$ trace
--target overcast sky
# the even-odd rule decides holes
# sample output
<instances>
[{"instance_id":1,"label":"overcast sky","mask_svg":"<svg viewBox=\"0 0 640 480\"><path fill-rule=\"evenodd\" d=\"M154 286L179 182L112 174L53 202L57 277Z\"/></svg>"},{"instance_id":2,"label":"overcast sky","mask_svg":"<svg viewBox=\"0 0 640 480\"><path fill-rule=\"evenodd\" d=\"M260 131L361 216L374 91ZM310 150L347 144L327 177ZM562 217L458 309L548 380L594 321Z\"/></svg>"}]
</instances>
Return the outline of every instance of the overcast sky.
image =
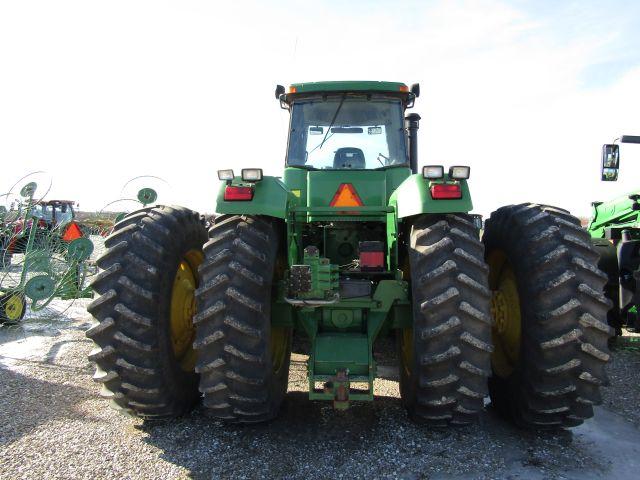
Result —
<instances>
[{"instance_id":1,"label":"overcast sky","mask_svg":"<svg viewBox=\"0 0 640 480\"><path fill-rule=\"evenodd\" d=\"M580 215L589 215L591 201L608 199L640 187L640 145L622 145L620 182L599 182L599 148L621 134L640 134L640 1L355 1L271 2L151 1L0 1L0 190L5 191L25 173L46 169L54 184L50 196L78 199L84 209L99 207L131 192L120 193L124 184L133 177L150 174L166 180L146 182L159 188L161 202L182 204L203 211L212 212L218 183L215 170L222 168L263 167L266 174L279 175L283 166L288 115L273 98L274 85L317 80L370 79L421 83L421 95L414 110L422 116L420 135L420 164L467 164L472 166L470 185L477 213L487 214L503 204L532 201L563 206Z\"/></svg>"}]
</instances>

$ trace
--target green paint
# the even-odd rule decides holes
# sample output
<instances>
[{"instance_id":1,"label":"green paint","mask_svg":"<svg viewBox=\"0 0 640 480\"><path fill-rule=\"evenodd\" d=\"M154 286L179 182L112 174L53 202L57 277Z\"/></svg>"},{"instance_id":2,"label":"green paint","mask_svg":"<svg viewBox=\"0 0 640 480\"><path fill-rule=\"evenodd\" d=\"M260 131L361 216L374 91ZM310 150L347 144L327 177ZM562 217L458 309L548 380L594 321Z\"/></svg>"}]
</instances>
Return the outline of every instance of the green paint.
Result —
<instances>
[{"instance_id":1,"label":"green paint","mask_svg":"<svg viewBox=\"0 0 640 480\"><path fill-rule=\"evenodd\" d=\"M588 230L593 238L605 238L605 229L612 229L620 231L624 230L640 228L640 204L636 201L629 198L632 195L640 195L640 192L631 192L631 193L597 205L593 207L591 220L589 224Z\"/></svg>"},{"instance_id":2,"label":"green paint","mask_svg":"<svg viewBox=\"0 0 640 480\"><path fill-rule=\"evenodd\" d=\"M150 188L144 188L138 191L137 197L138 201L145 206L154 203L157 199L158 196L156 191Z\"/></svg>"},{"instance_id":3,"label":"green paint","mask_svg":"<svg viewBox=\"0 0 640 480\"><path fill-rule=\"evenodd\" d=\"M302 265L307 266L310 271L311 285L309 292L298 292L294 298L327 300L334 296L339 287L339 279L338 266L329 263L329 259L320 257L318 250L312 251L305 249Z\"/></svg>"},{"instance_id":4,"label":"green paint","mask_svg":"<svg viewBox=\"0 0 640 480\"><path fill-rule=\"evenodd\" d=\"M55 291L55 282L47 275L39 275L31 278L27 282L24 289L25 295L35 303L39 300L43 300L53 295Z\"/></svg>"},{"instance_id":5,"label":"green paint","mask_svg":"<svg viewBox=\"0 0 640 480\"><path fill-rule=\"evenodd\" d=\"M369 358L368 339L366 335L355 333L323 333L318 335L314 347L314 370L319 375L327 375L331 376L341 369L347 369L350 375L368 377L369 369Z\"/></svg>"},{"instance_id":6,"label":"green paint","mask_svg":"<svg viewBox=\"0 0 640 480\"><path fill-rule=\"evenodd\" d=\"M347 299L326 308L305 308L296 310L296 314L301 325L313 342L308 365L310 399L333 399L331 395L324 392L314 392L314 386L316 382L330 381L339 370L348 368L351 381L366 382L370 385L369 392L360 396L359 400L373 400L373 381L375 377L375 363L373 357L373 346L385 322L389 322L392 317L409 316L398 321L411 324L411 311L409 307L409 286L407 282L392 280L381 280L370 299ZM352 311L348 325L342 320L336 325L336 316Z\"/></svg>"},{"instance_id":7,"label":"green paint","mask_svg":"<svg viewBox=\"0 0 640 480\"><path fill-rule=\"evenodd\" d=\"M294 202L294 196L284 183L279 178L273 177L264 177L262 181L254 183L243 182L240 177L236 177L231 183L231 185L238 186L248 186L254 188L254 196L252 201L224 201L224 192L227 185L225 182L221 182L217 198L215 210L219 214L233 214L264 215L283 219L287 217L287 212L291 202Z\"/></svg>"},{"instance_id":8,"label":"green paint","mask_svg":"<svg viewBox=\"0 0 640 480\"><path fill-rule=\"evenodd\" d=\"M328 81L324 82L295 83L290 86L295 89L297 93L324 92L392 92L397 93L408 87L404 83L380 81Z\"/></svg>"},{"instance_id":9,"label":"green paint","mask_svg":"<svg viewBox=\"0 0 640 480\"><path fill-rule=\"evenodd\" d=\"M430 188L433 184L444 183L443 181L430 181L426 180L418 173L407 178L393 193L389 202L390 205L396 208L398 218L404 218L423 213L431 213L435 214L448 213L463 213L470 212L473 208L473 206L467 181L460 181L462 195L462 199L450 200L435 200L431 197Z\"/></svg>"}]
</instances>

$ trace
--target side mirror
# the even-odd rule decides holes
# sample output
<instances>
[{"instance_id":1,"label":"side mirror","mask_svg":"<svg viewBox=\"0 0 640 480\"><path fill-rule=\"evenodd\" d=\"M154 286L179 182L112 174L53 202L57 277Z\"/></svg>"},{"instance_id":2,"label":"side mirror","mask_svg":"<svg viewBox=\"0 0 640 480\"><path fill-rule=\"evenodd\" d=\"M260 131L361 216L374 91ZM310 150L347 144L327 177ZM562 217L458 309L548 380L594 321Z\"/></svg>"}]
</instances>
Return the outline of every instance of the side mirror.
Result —
<instances>
[{"instance_id":1,"label":"side mirror","mask_svg":"<svg viewBox=\"0 0 640 480\"><path fill-rule=\"evenodd\" d=\"M281 85L277 85L275 91L275 98L278 99L281 97L279 96L285 93L285 87Z\"/></svg>"},{"instance_id":2,"label":"side mirror","mask_svg":"<svg viewBox=\"0 0 640 480\"><path fill-rule=\"evenodd\" d=\"M419 83L416 83L411 85L411 93L412 93L416 96L414 97L419 97L420 93L420 87Z\"/></svg>"},{"instance_id":3,"label":"side mirror","mask_svg":"<svg viewBox=\"0 0 640 480\"><path fill-rule=\"evenodd\" d=\"M601 178L602 181L617 181L619 168L619 146L615 144L605 144L602 148L602 155Z\"/></svg>"}]
</instances>

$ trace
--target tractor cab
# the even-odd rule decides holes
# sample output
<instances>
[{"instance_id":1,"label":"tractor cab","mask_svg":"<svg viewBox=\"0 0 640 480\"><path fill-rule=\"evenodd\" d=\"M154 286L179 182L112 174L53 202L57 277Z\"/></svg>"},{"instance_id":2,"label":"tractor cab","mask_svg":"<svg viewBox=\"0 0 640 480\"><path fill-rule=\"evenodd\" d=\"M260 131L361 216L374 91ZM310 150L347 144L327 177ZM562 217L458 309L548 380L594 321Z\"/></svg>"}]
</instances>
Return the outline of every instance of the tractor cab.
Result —
<instances>
[{"instance_id":1,"label":"tractor cab","mask_svg":"<svg viewBox=\"0 0 640 480\"><path fill-rule=\"evenodd\" d=\"M317 82L310 84L298 84L291 86L289 94L283 95L282 105L290 110L290 127L286 162L287 166L327 170L373 170L391 167L409 167L406 132L404 126L404 112L415 96L402 84L390 84L386 82ZM346 91L331 91L341 85Z\"/></svg>"},{"instance_id":2,"label":"tractor cab","mask_svg":"<svg viewBox=\"0 0 640 480\"><path fill-rule=\"evenodd\" d=\"M74 202L69 200L49 200L45 201L38 201L33 207L31 214L32 216L44 221L44 222L49 228L66 224L72 221L75 217Z\"/></svg>"}]
</instances>

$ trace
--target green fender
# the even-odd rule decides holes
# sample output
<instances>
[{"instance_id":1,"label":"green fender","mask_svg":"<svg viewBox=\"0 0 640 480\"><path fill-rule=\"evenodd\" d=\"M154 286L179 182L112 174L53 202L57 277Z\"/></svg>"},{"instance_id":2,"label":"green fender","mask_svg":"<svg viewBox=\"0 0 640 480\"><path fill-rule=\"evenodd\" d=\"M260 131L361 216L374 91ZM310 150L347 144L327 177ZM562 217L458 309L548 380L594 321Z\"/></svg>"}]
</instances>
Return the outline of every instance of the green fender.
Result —
<instances>
[{"instance_id":1,"label":"green fender","mask_svg":"<svg viewBox=\"0 0 640 480\"><path fill-rule=\"evenodd\" d=\"M637 201L631 198L640 193L635 191L606 202L595 202L592 206L592 216L587 229L593 238L605 238L607 229L613 229L619 232L626 229L635 229L639 227L638 214L637 206Z\"/></svg>"},{"instance_id":2,"label":"green fender","mask_svg":"<svg viewBox=\"0 0 640 480\"><path fill-rule=\"evenodd\" d=\"M453 200L433 200L430 191L430 185L437 183L444 183L441 181L431 182L425 179L419 174L414 174L405 179L391 196L388 204L396 209L398 219L424 213L465 213L470 212L473 208L471 197L467 182L464 180L460 181L462 193L462 198Z\"/></svg>"},{"instance_id":3,"label":"green fender","mask_svg":"<svg viewBox=\"0 0 640 480\"><path fill-rule=\"evenodd\" d=\"M262 215L280 218L286 218L289 203L294 197L279 178L266 176L261 181L254 183L243 182L241 178L237 177L232 181L232 185L237 186L254 186L254 195L252 201L224 201L224 192L227 185L226 182L221 182L217 197L215 212L218 214L233 214Z\"/></svg>"}]
</instances>

